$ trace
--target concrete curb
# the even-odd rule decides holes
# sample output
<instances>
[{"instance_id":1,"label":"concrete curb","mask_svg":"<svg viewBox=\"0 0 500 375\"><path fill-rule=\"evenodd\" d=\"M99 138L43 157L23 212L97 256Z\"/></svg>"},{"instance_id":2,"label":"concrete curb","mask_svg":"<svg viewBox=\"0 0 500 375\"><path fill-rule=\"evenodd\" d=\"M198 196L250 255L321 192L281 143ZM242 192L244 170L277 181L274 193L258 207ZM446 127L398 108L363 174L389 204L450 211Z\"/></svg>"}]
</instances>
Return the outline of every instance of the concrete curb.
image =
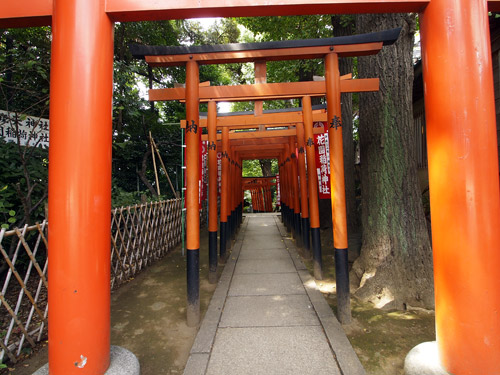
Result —
<instances>
[{"instance_id":1,"label":"concrete curb","mask_svg":"<svg viewBox=\"0 0 500 375\"><path fill-rule=\"evenodd\" d=\"M108 369L105 373L105 375L140 375L140 366L139 362L137 358L133 353L126 349L118 346L111 346L110 351L110 365ZM33 375L49 375L49 365L47 364L36 371Z\"/></svg>"}]
</instances>

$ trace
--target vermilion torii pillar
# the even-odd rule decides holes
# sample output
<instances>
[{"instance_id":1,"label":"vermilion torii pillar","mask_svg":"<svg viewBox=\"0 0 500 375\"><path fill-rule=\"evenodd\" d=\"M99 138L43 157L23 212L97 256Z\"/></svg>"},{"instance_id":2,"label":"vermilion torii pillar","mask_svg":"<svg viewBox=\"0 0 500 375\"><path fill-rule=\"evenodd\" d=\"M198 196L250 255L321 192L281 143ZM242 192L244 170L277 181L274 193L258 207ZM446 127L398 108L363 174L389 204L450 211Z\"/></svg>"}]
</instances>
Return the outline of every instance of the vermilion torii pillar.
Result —
<instances>
[{"instance_id":1,"label":"vermilion torii pillar","mask_svg":"<svg viewBox=\"0 0 500 375\"><path fill-rule=\"evenodd\" d=\"M310 258L310 226L308 200L308 189L306 173L305 139L304 132L304 126L302 122L296 123L298 155L298 170L300 181L300 187L301 221L301 228L303 251L304 257L308 259Z\"/></svg>"},{"instance_id":2,"label":"vermilion torii pillar","mask_svg":"<svg viewBox=\"0 0 500 375\"><path fill-rule=\"evenodd\" d=\"M104 2L83 0L62 1L54 1L50 96L49 201L50 222L49 233L49 282L48 299L50 307L49 318L49 374L104 374L110 363L110 236L112 127L113 24L105 13Z\"/></svg>"},{"instance_id":3,"label":"vermilion torii pillar","mask_svg":"<svg viewBox=\"0 0 500 375\"><path fill-rule=\"evenodd\" d=\"M218 222L217 193L218 189L217 174L217 133L216 135L217 106L216 102L212 101L208 103L208 138L209 190L209 222L208 226L209 234L209 283L216 283L217 279L217 242Z\"/></svg>"},{"instance_id":4,"label":"vermilion torii pillar","mask_svg":"<svg viewBox=\"0 0 500 375\"><path fill-rule=\"evenodd\" d=\"M337 309L337 314L339 321L343 324L349 324L351 319L349 281L348 260L348 244L346 214L344 170L343 153L343 139L342 135L340 75L338 64L338 55L333 52L325 56L325 76L327 92L327 108L329 131L330 168L331 172L331 194L335 266L336 276Z\"/></svg>"},{"instance_id":5,"label":"vermilion torii pillar","mask_svg":"<svg viewBox=\"0 0 500 375\"><path fill-rule=\"evenodd\" d=\"M306 145L308 181L309 203L310 220L311 238L313 261L314 276L316 280L323 280L322 265L321 237L320 232L319 207L318 194L318 179L316 170L315 149L313 127L312 112L311 99L308 95L302 98L304 125L304 135L306 139Z\"/></svg>"},{"instance_id":6,"label":"vermilion torii pillar","mask_svg":"<svg viewBox=\"0 0 500 375\"><path fill-rule=\"evenodd\" d=\"M227 234L228 224L228 209L229 204L228 200L229 180L229 128L223 128L222 133L222 160L221 183L221 196L220 219L220 261L225 264L226 258L226 252L228 233Z\"/></svg>"},{"instance_id":7,"label":"vermilion torii pillar","mask_svg":"<svg viewBox=\"0 0 500 375\"><path fill-rule=\"evenodd\" d=\"M199 233L200 229L199 204L199 146L201 129L199 127L199 68L197 62L187 62L186 67L186 115L187 123L185 140L186 144L186 234L187 299L187 322L188 326L194 326L198 325L200 317L199 284Z\"/></svg>"},{"instance_id":8,"label":"vermilion torii pillar","mask_svg":"<svg viewBox=\"0 0 500 375\"><path fill-rule=\"evenodd\" d=\"M291 171L291 179L293 190L293 194L292 198L294 201L294 211L293 224L294 228L295 236L298 246L300 246L301 242L301 235L300 214L301 210L300 205L299 189L298 180L298 172L296 150L296 146L295 137L290 137L289 142L290 147L290 151L289 155L290 157Z\"/></svg>"},{"instance_id":9,"label":"vermilion torii pillar","mask_svg":"<svg viewBox=\"0 0 500 375\"><path fill-rule=\"evenodd\" d=\"M429 174L436 309L436 332L440 358L445 369L453 374L500 374L500 300L499 283L500 261L500 199L495 106L487 8L487 2L483 0L433 0L421 16L422 40Z\"/></svg>"},{"instance_id":10,"label":"vermilion torii pillar","mask_svg":"<svg viewBox=\"0 0 500 375\"><path fill-rule=\"evenodd\" d=\"M51 139L49 183L49 208L51 219L49 261L51 272L49 287L49 358L51 375L102 374L109 361L109 302L108 291L109 233L111 138L112 20L120 22L194 17L206 15L227 17L302 14L318 14L376 12L422 12L422 31L432 218L435 265L437 331L441 359L447 370L457 375L500 372L500 329L497 314L500 309L500 300L495 288L500 267L498 222L500 215L497 159L494 144L494 102L487 20L487 3L492 11L500 10L500 0L367 0L363 1L335 0L261 0L228 2L224 0L187 0L180 2L149 0L20 0L0 2L0 27L49 25L52 20L53 50L51 62ZM88 258L87 236L91 227L93 256ZM74 365L81 363L81 352L89 353L84 369ZM456 65L468 74L456 74ZM70 167L66 161L70 153L72 158ZM56 260L70 254L70 259ZM68 227L74 228L65 235Z\"/></svg>"}]
</instances>

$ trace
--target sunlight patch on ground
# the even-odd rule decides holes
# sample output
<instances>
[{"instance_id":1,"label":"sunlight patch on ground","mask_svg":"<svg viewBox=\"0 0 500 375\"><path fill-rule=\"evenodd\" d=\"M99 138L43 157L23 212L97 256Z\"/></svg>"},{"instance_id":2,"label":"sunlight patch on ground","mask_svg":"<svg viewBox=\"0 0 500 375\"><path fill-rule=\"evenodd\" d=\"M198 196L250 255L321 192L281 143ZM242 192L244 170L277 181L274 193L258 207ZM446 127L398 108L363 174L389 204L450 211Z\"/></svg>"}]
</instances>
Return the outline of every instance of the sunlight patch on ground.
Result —
<instances>
[{"instance_id":1,"label":"sunlight patch on ground","mask_svg":"<svg viewBox=\"0 0 500 375\"><path fill-rule=\"evenodd\" d=\"M331 294L336 293L336 282L330 282L320 281L315 284L317 284L317 288L319 289L321 293L327 294Z\"/></svg>"},{"instance_id":2,"label":"sunlight patch on ground","mask_svg":"<svg viewBox=\"0 0 500 375\"><path fill-rule=\"evenodd\" d=\"M376 308L382 308L386 305L394 300L394 297L392 293L389 289L385 288L376 296L377 301L373 301Z\"/></svg>"},{"instance_id":3,"label":"sunlight patch on ground","mask_svg":"<svg viewBox=\"0 0 500 375\"><path fill-rule=\"evenodd\" d=\"M395 311L387 314L389 316L392 318L394 318L404 320L414 320L418 318L416 315L411 314L407 312L401 311Z\"/></svg>"},{"instance_id":4,"label":"sunlight patch on ground","mask_svg":"<svg viewBox=\"0 0 500 375\"><path fill-rule=\"evenodd\" d=\"M305 284L306 287L318 290L317 285L314 280L310 279L312 280L307 281Z\"/></svg>"}]
</instances>

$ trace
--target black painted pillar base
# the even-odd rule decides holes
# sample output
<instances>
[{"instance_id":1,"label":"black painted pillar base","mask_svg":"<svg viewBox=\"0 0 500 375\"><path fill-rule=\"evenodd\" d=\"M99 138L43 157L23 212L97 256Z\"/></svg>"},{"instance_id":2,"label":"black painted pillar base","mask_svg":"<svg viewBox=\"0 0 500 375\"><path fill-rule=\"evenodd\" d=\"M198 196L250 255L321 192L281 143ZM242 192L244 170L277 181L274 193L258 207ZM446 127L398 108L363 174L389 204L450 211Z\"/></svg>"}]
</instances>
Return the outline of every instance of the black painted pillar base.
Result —
<instances>
[{"instance_id":1,"label":"black painted pillar base","mask_svg":"<svg viewBox=\"0 0 500 375\"><path fill-rule=\"evenodd\" d=\"M322 256L321 243L320 228L311 228L311 234L313 255L314 277L317 280L323 280L322 265Z\"/></svg>"},{"instance_id":2,"label":"black painted pillar base","mask_svg":"<svg viewBox=\"0 0 500 375\"><path fill-rule=\"evenodd\" d=\"M294 213L294 222L296 237L295 236L296 242L296 246L299 248L303 247L302 246L301 226L301 220L300 213Z\"/></svg>"},{"instance_id":3,"label":"black painted pillar base","mask_svg":"<svg viewBox=\"0 0 500 375\"><path fill-rule=\"evenodd\" d=\"M209 231L209 273L208 277L210 285L217 283L217 266L218 262L217 257L218 259L217 248L217 231Z\"/></svg>"},{"instance_id":4,"label":"black painted pillar base","mask_svg":"<svg viewBox=\"0 0 500 375\"><path fill-rule=\"evenodd\" d=\"M335 248L335 252L334 256L335 260L336 282L337 306L337 313L338 319L341 324L349 324L351 321L350 294L349 285L348 260L348 249L339 249Z\"/></svg>"},{"instance_id":5,"label":"black painted pillar base","mask_svg":"<svg viewBox=\"0 0 500 375\"><path fill-rule=\"evenodd\" d=\"M221 264L224 264L226 260L226 254L227 228L227 222L220 222L220 247L219 260Z\"/></svg>"},{"instance_id":6,"label":"black painted pillar base","mask_svg":"<svg viewBox=\"0 0 500 375\"><path fill-rule=\"evenodd\" d=\"M199 289L200 285L199 272L199 249L187 249L186 256L187 268L187 325L191 327L197 326L200 321L200 304Z\"/></svg>"},{"instance_id":7,"label":"black painted pillar base","mask_svg":"<svg viewBox=\"0 0 500 375\"><path fill-rule=\"evenodd\" d=\"M285 218L285 225L287 232L291 232L290 219L290 211L287 205L284 206Z\"/></svg>"},{"instance_id":8,"label":"black painted pillar base","mask_svg":"<svg viewBox=\"0 0 500 375\"><path fill-rule=\"evenodd\" d=\"M310 242L310 222L309 218L302 218L301 221L302 229L302 233L301 231L302 236L303 254L305 259L310 259L311 257Z\"/></svg>"}]
</instances>

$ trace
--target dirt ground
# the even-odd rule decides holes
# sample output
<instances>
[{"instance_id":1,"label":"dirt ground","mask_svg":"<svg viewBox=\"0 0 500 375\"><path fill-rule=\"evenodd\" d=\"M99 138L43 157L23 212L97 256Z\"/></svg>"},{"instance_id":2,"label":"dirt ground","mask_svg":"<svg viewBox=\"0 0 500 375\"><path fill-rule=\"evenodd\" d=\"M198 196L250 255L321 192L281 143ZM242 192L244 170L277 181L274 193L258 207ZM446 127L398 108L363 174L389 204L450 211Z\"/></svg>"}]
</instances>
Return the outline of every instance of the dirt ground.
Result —
<instances>
[{"instance_id":1,"label":"dirt ground","mask_svg":"<svg viewBox=\"0 0 500 375\"><path fill-rule=\"evenodd\" d=\"M129 349L140 359L142 375L182 374L189 352L197 332L197 328L187 327L185 320L185 300L186 296L185 273L185 261L179 246L167 256L112 293L111 321L111 343ZM386 311L377 309L370 305L353 300L352 305L353 323L343 327L368 374L373 375L403 375L403 361L408 351L420 342L435 340L434 317L433 311ZM206 311L215 287L207 282L208 266L207 232L202 230L200 256L200 293L202 317ZM317 284L335 312L335 286L333 260L333 253L326 242L323 247L323 259L325 279ZM34 354L7 369L0 370L0 374L30 375L47 361L47 342ZM310 261L305 263L310 267Z\"/></svg>"},{"instance_id":2,"label":"dirt ground","mask_svg":"<svg viewBox=\"0 0 500 375\"><path fill-rule=\"evenodd\" d=\"M434 311L421 309L402 311L377 309L371 304L351 298L352 324L342 326L344 330L368 375L403 375L404 360L409 351L415 346L425 341L435 341L435 320ZM331 229L326 229L321 232L324 280L316 282L335 314L336 306L334 258ZM304 259L304 262L312 275L312 262Z\"/></svg>"}]
</instances>

